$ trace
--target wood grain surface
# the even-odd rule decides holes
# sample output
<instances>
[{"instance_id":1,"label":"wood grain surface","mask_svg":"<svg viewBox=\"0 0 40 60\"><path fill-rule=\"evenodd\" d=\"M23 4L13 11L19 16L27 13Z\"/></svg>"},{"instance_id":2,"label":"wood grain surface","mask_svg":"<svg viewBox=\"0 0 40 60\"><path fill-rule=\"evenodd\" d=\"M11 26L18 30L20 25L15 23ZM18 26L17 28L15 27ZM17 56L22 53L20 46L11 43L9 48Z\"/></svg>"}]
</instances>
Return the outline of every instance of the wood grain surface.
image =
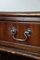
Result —
<instances>
[{"instance_id":1,"label":"wood grain surface","mask_svg":"<svg viewBox=\"0 0 40 60\"><path fill-rule=\"evenodd\" d=\"M15 13L11 13L9 12L9 13L8 12L2 13L2 12L0 12L0 50L2 50L2 51L9 51L10 52L11 51L12 54L15 49L18 49L18 50L16 50L16 53L17 51L20 51L19 54L22 53L21 55L24 55L27 56L27 55L30 52L30 55L31 55L30 57L32 56L33 58L40 59L40 12L37 13L37 12L34 12L34 13L31 12L31 13L30 12L27 13L27 12L23 13L20 12L20 13L17 13L15 12ZM11 34L11 29L12 29L12 27L15 27L17 31L17 32L15 36L16 39L25 39L24 32L27 31L30 28L32 32L31 36L27 36L27 38L26 41L18 41L13 38L13 35ZM14 50L10 50L14 48ZM24 51L23 53L22 51ZM27 51L29 52L27 53ZM4 48L4 47L6 47ZM7 50L8 49L8 50ZM20 50L21 50L21 51ZM32 52L32 53L31 53ZM36 53L36 54L35 53ZM33 55L32 55L33 54Z\"/></svg>"}]
</instances>

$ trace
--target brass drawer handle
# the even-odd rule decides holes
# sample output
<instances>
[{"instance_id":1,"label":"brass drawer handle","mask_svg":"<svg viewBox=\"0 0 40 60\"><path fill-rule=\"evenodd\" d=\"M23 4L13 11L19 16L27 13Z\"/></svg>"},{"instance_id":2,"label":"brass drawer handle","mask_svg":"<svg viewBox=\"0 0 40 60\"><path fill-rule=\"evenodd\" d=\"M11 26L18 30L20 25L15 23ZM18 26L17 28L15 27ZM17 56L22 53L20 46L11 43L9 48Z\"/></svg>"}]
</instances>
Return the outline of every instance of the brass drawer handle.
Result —
<instances>
[{"instance_id":1,"label":"brass drawer handle","mask_svg":"<svg viewBox=\"0 0 40 60\"><path fill-rule=\"evenodd\" d=\"M32 33L32 31L30 28L26 29L28 30L24 32L24 35L25 39L18 39L14 36L16 36L17 29L14 27L12 27L11 32L13 39L19 41L26 41L28 37L30 37Z\"/></svg>"}]
</instances>

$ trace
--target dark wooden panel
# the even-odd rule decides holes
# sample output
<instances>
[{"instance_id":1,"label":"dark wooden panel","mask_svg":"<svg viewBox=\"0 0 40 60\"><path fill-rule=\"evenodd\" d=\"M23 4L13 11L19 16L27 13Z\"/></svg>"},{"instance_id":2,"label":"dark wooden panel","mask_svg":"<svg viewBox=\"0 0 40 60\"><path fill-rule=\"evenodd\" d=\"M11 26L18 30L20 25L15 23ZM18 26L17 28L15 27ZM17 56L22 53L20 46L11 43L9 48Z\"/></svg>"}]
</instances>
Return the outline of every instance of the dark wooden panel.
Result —
<instances>
[{"instance_id":1,"label":"dark wooden panel","mask_svg":"<svg viewBox=\"0 0 40 60\"><path fill-rule=\"evenodd\" d=\"M12 60L17 60L15 59L20 60L27 60L31 59L32 60L36 60L36 59L28 57L26 57L21 55L13 54L5 52L0 51L0 60L9 60L7 59Z\"/></svg>"},{"instance_id":2,"label":"dark wooden panel","mask_svg":"<svg viewBox=\"0 0 40 60\"><path fill-rule=\"evenodd\" d=\"M38 24L35 24L31 22L26 22L28 23L24 22L26 23L22 22L21 23L19 22L0 22L0 40L8 41L12 42L16 42L26 44L37 46L40 46L40 24L36 23ZM32 35L29 37L28 38L26 41L22 42L14 40L11 34L11 32L10 32L12 27L16 27L17 31L16 38L24 39L24 32L29 28L31 28L32 32Z\"/></svg>"},{"instance_id":3,"label":"dark wooden panel","mask_svg":"<svg viewBox=\"0 0 40 60\"><path fill-rule=\"evenodd\" d=\"M31 12L26 13L25 11L25 13L21 12L23 13L19 12L21 13L17 12L19 13L13 12L15 13L11 12L13 13L8 12L10 13L6 12L4 13L0 13L0 51L4 51L9 53L22 55L27 56L33 58L35 58L40 60L40 12L33 13L35 12L31 13L33 12L29 13ZM28 35L27 38L25 41L18 41L18 39L25 39L24 36L25 38L24 33L29 27L32 31L32 33L30 37ZM11 31L12 27L15 27L17 30L17 32L15 36L17 37L15 37L17 40L14 39L12 34Z\"/></svg>"}]
</instances>

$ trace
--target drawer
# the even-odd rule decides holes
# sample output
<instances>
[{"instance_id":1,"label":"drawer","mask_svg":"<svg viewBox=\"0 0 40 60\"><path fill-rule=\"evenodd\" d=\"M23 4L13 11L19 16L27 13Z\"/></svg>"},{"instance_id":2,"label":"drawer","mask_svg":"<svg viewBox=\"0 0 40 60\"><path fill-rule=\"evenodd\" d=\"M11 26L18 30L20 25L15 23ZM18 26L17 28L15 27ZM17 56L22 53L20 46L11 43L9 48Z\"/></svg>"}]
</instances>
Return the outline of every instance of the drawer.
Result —
<instances>
[{"instance_id":1,"label":"drawer","mask_svg":"<svg viewBox=\"0 0 40 60\"><path fill-rule=\"evenodd\" d=\"M18 22L10 21L6 21L4 22L0 22L0 40L6 41L19 43L22 44L31 45L36 46L40 46L40 23L38 22Z\"/></svg>"}]
</instances>

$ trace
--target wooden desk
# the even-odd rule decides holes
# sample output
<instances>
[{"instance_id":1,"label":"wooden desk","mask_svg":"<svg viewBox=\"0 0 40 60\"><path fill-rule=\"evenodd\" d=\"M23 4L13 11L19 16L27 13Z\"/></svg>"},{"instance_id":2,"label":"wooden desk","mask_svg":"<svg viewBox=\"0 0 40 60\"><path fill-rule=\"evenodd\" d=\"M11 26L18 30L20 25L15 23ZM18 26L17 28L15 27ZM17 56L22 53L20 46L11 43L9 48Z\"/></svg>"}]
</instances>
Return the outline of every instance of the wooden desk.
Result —
<instances>
[{"instance_id":1,"label":"wooden desk","mask_svg":"<svg viewBox=\"0 0 40 60\"><path fill-rule=\"evenodd\" d=\"M14 12L16 13L12 12L13 13L9 12L10 13L4 12L6 13L2 12L4 13L0 12L0 51L3 51L14 54L19 54L20 55L29 57L34 58L38 60L40 60L40 13L38 12L33 12L35 13L30 12L20 13L22 12L18 13Z\"/></svg>"}]
</instances>

